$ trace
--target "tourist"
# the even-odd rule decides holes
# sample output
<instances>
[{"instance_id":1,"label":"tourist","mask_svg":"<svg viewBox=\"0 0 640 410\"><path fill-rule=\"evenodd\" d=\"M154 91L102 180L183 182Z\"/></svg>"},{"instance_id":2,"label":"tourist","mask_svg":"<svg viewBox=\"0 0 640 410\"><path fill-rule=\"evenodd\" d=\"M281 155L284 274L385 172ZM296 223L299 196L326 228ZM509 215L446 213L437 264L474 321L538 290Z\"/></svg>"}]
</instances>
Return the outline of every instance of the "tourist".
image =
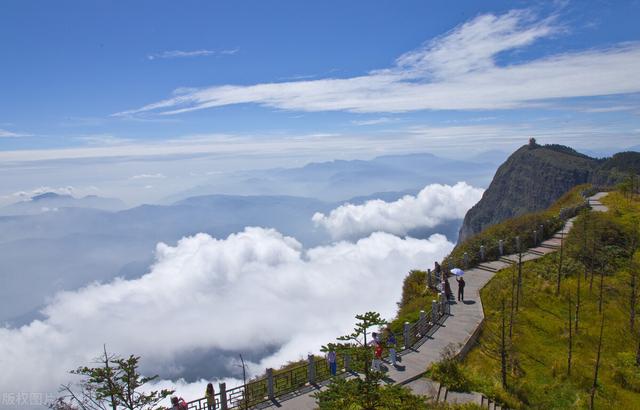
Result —
<instances>
[{"instance_id":1,"label":"tourist","mask_svg":"<svg viewBox=\"0 0 640 410\"><path fill-rule=\"evenodd\" d=\"M210 410L215 410L216 408L215 392L212 383L208 383L206 389L205 393L205 397L207 402L207 409Z\"/></svg>"},{"instance_id":2,"label":"tourist","mask_svg":"<svg viewBox=\"0 0 640 410\"><path fill-rule=\"evenodd\" d=\"M388 332L387 340L387 344L389 351L389 358L391 362L391 363L395 368L396 364L397 356L396 349L396 345L397 343L395 335L391 329L389 327Z\"/></svg>"},{"instance_id":3,"label":"tourist","mask_svg":"<svg viewBox=\"0 0 640 410\"><path fill-rule=\"evenodd\" d=\"M373 369L377 371L381 371L382 354L383 350L382 345L381 343L376 343L374 348L374 352Z\"/></svg>"},{"instance_id":4,"label":"tourist","mask_svg":"<svg viewBox=\"0 0 640 410\"><path fill-rule=\"evenodd\" d=\"M185 402L183 398L178 398L177 396L173 396L172 398L171 396L171 402L172 406L169 410L187 410L188 406L186 402Z\"/></svg>"},{"instance_id":5,"label":"tourist","mask_svg":"<svg viewBox=\"0 0 640 410\"><path fill-rule=\"evenodd\" d=\"M453 296L452 293L451 286L447 277L445 280L444 278L444 285L445 295L447 299L447 300L451 300Z\"/></svg>"},{"instance_id":6,"label":"tourist","mask_svg":"<svg viewBox=\"0 0 640 410\"><path fill-rule=\"evenodd\" d=\"M372 332L372 340L370 343L373 345L379 345L381 342L379 336L380 335L376 332Z\"/></svg>"},{"instance_id":7,"label":"tourist","mask_svg":"<svg viewBox=\"0 0 640 410\"><path fill-rule=\"evenodd\" d=\"M336 354L336 353L332 348L328 353L326 358L329 366L330 372L332 376L336 376L337 371Z\"/></svg>"},{"instance_id":8,"label":"tourist","mask_svg":"<svg viewBox=\"0 0 640 410\"><path fill-rule=\"evenodd\" d=\"M441 273L442 271L441 266L436 260L435 264L434 271L436 279L439 280L441 279Z\"/></svg>"},{"instance_id":9,"label":"tourist","mask_svg":"<svg viewBox=\"0 0 640 410\"><path fill-rule=\"evenodd\" d=\"M464 277L457 277L456 280L458 283L458 301L464 301L464 288L466 284L463 278Z\"/></svg>"}]
</instances>

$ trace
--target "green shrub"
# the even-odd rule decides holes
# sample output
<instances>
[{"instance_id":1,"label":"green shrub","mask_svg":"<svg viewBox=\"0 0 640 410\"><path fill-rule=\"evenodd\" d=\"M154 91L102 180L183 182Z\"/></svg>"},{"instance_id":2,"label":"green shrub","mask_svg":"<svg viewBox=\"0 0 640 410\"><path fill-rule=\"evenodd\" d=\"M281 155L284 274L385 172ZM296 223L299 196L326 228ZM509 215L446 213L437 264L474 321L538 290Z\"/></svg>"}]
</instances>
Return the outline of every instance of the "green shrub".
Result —
<instances>
[{"instance_id":1,"label":"green shrub","mask_svg":"<svg viewBox=\"0 0 640 410\"><path fill-rule=\"evenodd\" d=\"M636 363L636 359L634 353L624 352L618 354L614 363L613 370L614 368L613 378L616 383L625 389L640 393L640 368Z\"/></svg>"}]
</instances>

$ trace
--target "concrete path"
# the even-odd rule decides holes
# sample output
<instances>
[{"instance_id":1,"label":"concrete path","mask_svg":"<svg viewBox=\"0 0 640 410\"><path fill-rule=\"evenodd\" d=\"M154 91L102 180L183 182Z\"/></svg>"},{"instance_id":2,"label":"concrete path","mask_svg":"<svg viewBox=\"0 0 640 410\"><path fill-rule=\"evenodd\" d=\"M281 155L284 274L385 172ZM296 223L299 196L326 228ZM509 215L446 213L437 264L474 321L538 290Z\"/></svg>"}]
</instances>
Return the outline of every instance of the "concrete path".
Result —
<instances>
[{"instance_id":1,"label":"concrete path","mask_svg":"<svg viewBox=\"0 0 640 410\"><path fill-rule=\"evenodd\" d=\"M402 356L402 367L394 368L388 365L389 370L387 374L390 383L407 385L416 394L427 395L435 398L439 389L437 383L422 377L429 366L440 359L442 350L450 344L454 344L458 352L465 346L473 342L472 337L485 317L479 292L498 271L511 266L518 261L518 255L508 255L497 261L486 262L475 268L465 271L465 302L452 302L450 306L450 316L420 347L407 353ZM562 240L573 226L573 218L566 222L562 230L539 246L522 254L522 261L534 260L554 251L559 247ZM297 410L316 409L315 399L310 395L323 386L316 387L308 386L307 390L294 397L280 400L265 408L275 408ZM474 393L469 394L448 392L454 402L476 402L481 397ZM598 201L607 193L599 193L588 199L594 211L606 211L607 207ZM456 281L451 281L452 287L457 287ZM453 294L457 294L456 288Z\"/></svg>"}]
</instances>

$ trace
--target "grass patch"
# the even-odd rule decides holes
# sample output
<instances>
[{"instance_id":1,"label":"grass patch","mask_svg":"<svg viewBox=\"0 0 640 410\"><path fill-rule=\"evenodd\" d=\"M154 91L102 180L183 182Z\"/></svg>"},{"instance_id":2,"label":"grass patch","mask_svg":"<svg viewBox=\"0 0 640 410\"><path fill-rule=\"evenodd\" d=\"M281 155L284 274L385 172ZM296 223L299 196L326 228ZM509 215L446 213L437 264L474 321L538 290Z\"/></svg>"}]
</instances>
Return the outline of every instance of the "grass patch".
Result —
<instances>
[{"instance_id":1,"label":"grass patch","mask_svg":"<svg viewBox=\"0 0 640 410\"><path fill-rule=\"evenodd\" d=\"M560 257L558 252L523 265L523 288L518 312L514 310L511 337L507 336L507 389L503 388L501 382L501 363L496 344L500 329L502 300L507 301L507 327L510 321L513 277L512 269L501 270L485 287L481 293L486 319L478 344L462 363L462 371L469 379L473 390L480 391L512 408L553 409L588 408L593 380L601 316L600 304L605 317L603 345L595 401L595 408L640 408L640 397L638 393L639 369L635 361L640 321L630 330L631 273L640 267L640 253L637 249L640 214L640 201L626 198L613 191L603 201L611 210L608 214L588 213L580 216L566 241L562 263L560 293L556 294ZM569 325L569 311L573 317L571 375L568 374ZM575 331L575 311L578 294L580 298L578 332ZM602 298L599 290L602 282Z\"/></svg>"}]
</instances>

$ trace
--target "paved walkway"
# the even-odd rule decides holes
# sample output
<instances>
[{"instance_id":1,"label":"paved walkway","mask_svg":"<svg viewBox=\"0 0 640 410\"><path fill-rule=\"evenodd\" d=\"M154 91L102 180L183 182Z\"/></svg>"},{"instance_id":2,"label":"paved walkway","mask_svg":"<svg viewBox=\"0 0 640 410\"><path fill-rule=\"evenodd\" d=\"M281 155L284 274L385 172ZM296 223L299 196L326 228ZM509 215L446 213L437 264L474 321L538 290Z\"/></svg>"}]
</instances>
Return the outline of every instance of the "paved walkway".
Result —
<instances>
[{"instance_id":1,"label":"paved walkway","mask_svg":"<svg viewBox=\"0 0 640 410\"><path fill-rule=\"evenodd\" d=\"M450 315L443 325L436 330L432 337L427 339L420 347L402 356L402 367L395 368L391 367L387 373L388 381L393 383L406 385L417 394L436 396L438 389L438 384L421 377L429 366L440 359L442 350L450 344L459 346L458 351L468 344L484 318L484 314L479 292L498 271L512 265L518 261L518 255L508 255L497 261L486 262L465 272L465 302L452 302L450 306ZM569 232L573 225L573 218L566 222L562 230L551 238L541 243L538 247L527 250L522 256L523 261L533 260L555 251L559 248L562 238ZM297 410L313 409L317 407L315 400L311 395L318 389L310 387L301 394L273 404L267 408L275 408ZM589 198L589 202L594 211L607 211L607 207L602 205L599 200L607 193L599 193ZM451 392L453 400L461 402L477 401L479 396L472 394L460 394ZM452 281L452 287L458 286L456 282ZM457 294L456 288L453 294Z\"/></svg>"}]
</instances>

